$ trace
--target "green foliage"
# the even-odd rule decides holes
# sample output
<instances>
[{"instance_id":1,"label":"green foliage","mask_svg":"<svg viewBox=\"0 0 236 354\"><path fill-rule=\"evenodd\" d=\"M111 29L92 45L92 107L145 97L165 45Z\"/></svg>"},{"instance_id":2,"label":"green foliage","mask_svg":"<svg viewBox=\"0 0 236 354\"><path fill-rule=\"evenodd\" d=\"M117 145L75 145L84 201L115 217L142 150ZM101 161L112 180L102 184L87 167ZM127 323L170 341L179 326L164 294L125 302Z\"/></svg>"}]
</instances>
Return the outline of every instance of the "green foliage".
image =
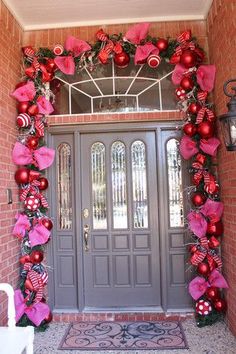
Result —
<instances>
[{"instance_id":1,"label":"green foliage","mask_svg":"<svg viewBox=\"0 0 236 354\"><path fill-rule=\"evenodd\" d=\"M202 327L210 325L212 325L217 322L223 319L223 314L218 312L213 308L212 312L208 315L202 315L196 314L195 319L196 319L196 323L198 327Z\"/></svg>"},{"instance_id":2,"label":"green foliage","mask_svg":"<svg viewBox=\"0 0 236 354\"><path fill-rule=\"evenodd\" d=\"M17 323L17 326L22 327L31 326L35 327L35 331L38 332L45 332L49 325L44 321L43 320L39 326L35 326L35 324L29 320L29 318L24 314Z\"/></svg>"}]
</instances>

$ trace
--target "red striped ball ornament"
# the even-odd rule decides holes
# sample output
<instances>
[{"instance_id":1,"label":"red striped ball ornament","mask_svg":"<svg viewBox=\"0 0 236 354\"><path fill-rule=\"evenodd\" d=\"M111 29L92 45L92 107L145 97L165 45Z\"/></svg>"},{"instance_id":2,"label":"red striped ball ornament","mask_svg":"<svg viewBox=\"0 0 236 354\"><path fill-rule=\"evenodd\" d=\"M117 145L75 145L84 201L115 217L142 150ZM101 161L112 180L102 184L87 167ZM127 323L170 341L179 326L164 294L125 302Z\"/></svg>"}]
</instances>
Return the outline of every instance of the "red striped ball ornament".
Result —
<instances>
[{"instance_id":1,"label":"red striped ball ornament","mask_svg":"<svg viewBox=\"0 0 236 354\"><path fill-rule=\"evenodd\" d=\"M31 124L31 120L29 115L26 113L22 113L17 116L16 122L18 126L18 127L22 128L26 128L27 127Z\"/></svg>"},{"instance_id":2,"label":"red striped ball ornament","mask_svg":"<svg viewBox=\"0 0 236 354\"><path fill-rule=\"evenodd\" d=\"M149 67L153 68L157 68L159 65L161 61L161 60L160 56L155 54L152 54L148 57L147 61L147 65L148 63Z\"/></svg>"},{"instance_id":3,"label":"red striped ball ornament","mask_svg":"<svg viewBox=\"0 0 236 354\"><path fill-rule=\"evenodd\" d=\"M58 44L56 45L55 45L53 49L53 53L58 56L62 54L64 50L64 47L62 45Z\"/></svg>"}]
</instances>

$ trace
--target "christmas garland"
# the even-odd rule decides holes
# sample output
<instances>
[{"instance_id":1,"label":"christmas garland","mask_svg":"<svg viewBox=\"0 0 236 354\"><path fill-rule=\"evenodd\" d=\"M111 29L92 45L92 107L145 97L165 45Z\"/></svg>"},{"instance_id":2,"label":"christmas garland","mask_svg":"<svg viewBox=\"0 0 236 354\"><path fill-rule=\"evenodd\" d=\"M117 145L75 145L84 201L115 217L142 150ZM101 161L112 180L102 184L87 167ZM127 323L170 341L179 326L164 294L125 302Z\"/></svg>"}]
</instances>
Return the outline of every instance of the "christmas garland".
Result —
<instances>
[{"instance_id":1,"label":"christmas garland","mask_svg":"<svg viewBox=\"0 0 236 354\"><path fill-rule=\"evenodd\" d=\"M16 121L20 133L13 150L13 162L19 166L14 178L20 187L20 199L23 203L24 210L17 214L13 233L21 242L21 272L20 289L15 290L15 301L17 321L21 325L32 324L39 328L44 328L53 318L48 306L45 302L44 289L48 279L46 267L42 263L44 256L44 248L50 238L50 233L53 223L46 215L48 204L43 192L48 188L48 181L42 174L53 162L55 152L44 145L44 129L47 125L45 116L52 113L55 94L61 87L55 76L56 72L71 75L85 67L92 72L99 65L105 65L112 56L116 66L123 68L129 64L130 55L134 55L135 65L147 63L151 68L157 68L162 59L175 65L171 81L177 86L175 91L179 108L185 115L185 122L183 126L183 136L180 143L180 153L184 159L192 159L190 172L193 177L193 186L188 188L192 209L187 216L188 224L194 242L190 246L190 264L196 267L198 275L189 283L189 291L196 303L195 310L198 325L210 324L216 321L226 308L226 303L221 294L221 288L226 288L227 284L221 273L222 262L219 255L220 237L224 231L221 220L223 206L219 199L219 188L214 171L214 159L220 142L215 136L215 117L207 96L213 90L215 70L214 65L202 65L204 54L189 30L182 33L174 40L150 37L148 33L149 23L141 23L130 28L124 36L120 34L108 35L101 29L96 34L96 43L92 45L69 35L64 46L57 44L53 49L41 48L37 51L30 46L22 48L24 56L24 79L16 85L12 95L18 102L17 106L18 114Z\"/></svg>"}]
</instances>

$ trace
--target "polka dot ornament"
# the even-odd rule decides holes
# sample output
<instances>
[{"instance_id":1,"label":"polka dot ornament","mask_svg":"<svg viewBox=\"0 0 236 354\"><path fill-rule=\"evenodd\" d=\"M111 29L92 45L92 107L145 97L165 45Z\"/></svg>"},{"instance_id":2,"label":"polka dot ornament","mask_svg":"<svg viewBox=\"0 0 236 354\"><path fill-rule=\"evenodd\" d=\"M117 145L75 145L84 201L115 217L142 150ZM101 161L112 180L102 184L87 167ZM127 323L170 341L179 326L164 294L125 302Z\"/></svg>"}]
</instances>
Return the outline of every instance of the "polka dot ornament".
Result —
<instances>
[{"instance_id":1,"label":"polka dot ornament","mask_svg":"<svg viewBox=\"0 0 236 354\"><path fill-rule=\"evenodd\" d=\"M212 308L211 304L207 301L203 300L199 300L196 304L196 313L197 313L203 316L209 315L212 310Z\"/></svg>"},{"instance_id":2,"label":"polka dot ornament","mask_svg":"<svg viewBox=\"0 0 236 354\"><path fill-rule=\"evenodd\" d=\"M28 197L27 197L25 201L25 205L26 209L28 209L30 211L34 211L38 209L40 205L40 201L39 198L36 197L32 195Z\"/></svg>"}]
</instances>

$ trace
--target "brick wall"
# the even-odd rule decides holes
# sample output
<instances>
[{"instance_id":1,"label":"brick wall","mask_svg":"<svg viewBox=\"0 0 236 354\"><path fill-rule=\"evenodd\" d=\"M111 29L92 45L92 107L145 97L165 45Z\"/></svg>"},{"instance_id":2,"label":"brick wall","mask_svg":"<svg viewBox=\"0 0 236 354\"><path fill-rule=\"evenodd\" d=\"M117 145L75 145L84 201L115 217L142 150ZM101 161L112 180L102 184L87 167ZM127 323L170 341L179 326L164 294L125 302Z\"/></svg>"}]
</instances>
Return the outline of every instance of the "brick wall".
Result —
<instances>
[{"instance_id":1,"label":"brick wall","mask_svg":"<svg viewBox=\"0 0 236 354\"><path fill-rule=\"evenodd\" d=\"M209 43L209 53L211 62L216 64L217 69L216 78L216 83L214 93L214 99L217 116L227 112L226 105L228 99L223 93L223 85L225 81L232 78L236 78L236 62L235 58L236 40L236 4L235 0L214 0L207 19L207 28ZM219 177L221 185L221 196L224 203L224 235L222 245L222 253L225 275L229 283L230 288L226 293L228 304L227 320L232 332L236 335L236 176L236 152L227 152L222 143L219 153L218 161L219 169ZM221 136L219 128L219 135Z\"/></svg>"},{"instance_id":2,"label":"brick wall","mask_svg":"<svg viewBox=\"0 0 236 354\"><path fill-rule=\"evenodd\" d=\"M14 286L17 284L19 277L18 254L19 256L19 242L13 238L11 233L14 222L14 216L19 208L18 199L18 189L14 180L14 173L16 168L12 162L11 155L13 144L15 143L17 134L15 121L16 117L15 102L9 95L20 78L20 68L22 60L21 55L22 29L18 24L2 2L2 0L0 0L0 95L0 144L1 148L0 169L0 282L7 282ZM0 325L6 322L6 297L0 292ZM13 204L7 205L7 198L6 189L11 187L13 194Z\"/></svg>"}]
</instances>

